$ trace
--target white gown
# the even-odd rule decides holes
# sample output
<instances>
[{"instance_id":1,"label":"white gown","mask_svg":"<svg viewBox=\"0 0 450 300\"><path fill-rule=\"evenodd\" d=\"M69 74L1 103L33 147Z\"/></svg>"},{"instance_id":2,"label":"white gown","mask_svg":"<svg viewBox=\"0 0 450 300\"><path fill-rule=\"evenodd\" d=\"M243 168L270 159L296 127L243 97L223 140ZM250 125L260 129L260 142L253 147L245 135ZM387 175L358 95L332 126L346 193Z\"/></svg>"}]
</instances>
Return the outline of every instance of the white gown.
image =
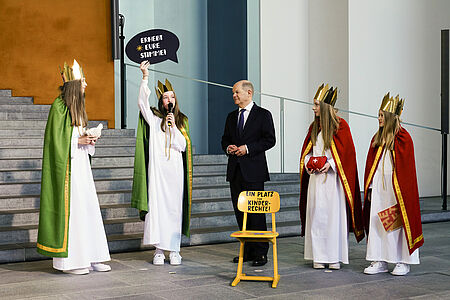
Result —
<instances>
[{"instance_id":1,"label":"white gown","mask_svg":"<svg viewBox=\"0 0 450 300\"><path fill-rule=\"evenodd\" d=\"M318 135L316 144L313 148L313 154L308 154L305 158L305 167L311 156L326 156L331 166L326 174L315 173L310 176L307 198L306 219L304 254L304 259L313 261L319 263L334 263L341 262L348 265L348 231L345 194L337 172L334 160L329 149L323 152L324 144L321 131Z\"/></svg>"},{"instance_id":2,"label":"white gown","mask_svg":"<svg viewBox=\"0 0 450 300\"><path fill-rule=\"evenodd\" d=\"M392 184L392 164L390 154L386 155L385 151L379 163L373 178L372 187L372 191L369 232L367 247L366 260L371 261L383 261L391 263L419 264L419 248L410 255L408 250L407 241L402 227L390 232L386 232L378 216L378 212L394 205L397 203ZM383 186L383 161L384 163L384 189Z\"/></svg>"},{"instance_id":3,"label":"white gown","mask_svg":"<svg viewBox=\"0 0 450 300\"><path fill-rule=\"evenodd\" d=\"M60 270L70 270L90 267L92 263L104 262L110 260L109 250L95 187L88 154L93 155L95 151L95 147L91 145L78 145L78 139L83 131L81 127L73 127L71 146L71 166L70 189L70 208L69 225L68 248L68 258L53 258L53 268Z\"/></svg>"},{"instance_id":4,"label":"white gown","mask_svg":"<svg viewBox=\"0 0 450 300\"><path fill-rule=\"evenodd\" d=\"M150 108L148 100L151 92L147 85L148 80L142 80L138 101L138 105L141 112L149 127L149 150L148 185L149 211L145 218L143 244L146 245L150 244L162 250L175 251L180 251L183 205L184 172L183 167L182 152L184 152L186 147L186 141L183 135L175 125L170 129L170 133L162 131L160 125L162 119L154 115Z\"/></svg>"}]
</instances>

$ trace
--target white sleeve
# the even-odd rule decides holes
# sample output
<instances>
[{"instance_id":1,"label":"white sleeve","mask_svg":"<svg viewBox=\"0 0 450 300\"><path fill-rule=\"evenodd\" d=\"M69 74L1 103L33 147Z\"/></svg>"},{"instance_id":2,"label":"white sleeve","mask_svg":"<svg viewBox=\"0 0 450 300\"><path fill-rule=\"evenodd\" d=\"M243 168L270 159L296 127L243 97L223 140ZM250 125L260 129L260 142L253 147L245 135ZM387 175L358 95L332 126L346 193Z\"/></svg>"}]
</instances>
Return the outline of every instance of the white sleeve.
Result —
<instances>
[{"instance_id":1,"label":"white sleeve","mask_svg":"<svg viewBox=\"0 0 450 300\"><path fill-rule=\"evenodd\" d=\"M148 100L151 93L150 89L148 87L148 80L142 80L140 87L138 99L138 106L144 118L149 125L150 126L152 126L153 122L152 121L154 117L154 115L150 108L149 102Z\"/></svg>"},{"instance_id":2,"label":"white sleeve","mask_svg":"<svg viewBox=\"0 0 450 300\"><path fill-rule=\"evenodd\" d=\"M82 145L87 148L84 149L87 149L89 155L93 156L95 153L95 146L90 144L88 145Z\"/></svg>"}]
</instances>

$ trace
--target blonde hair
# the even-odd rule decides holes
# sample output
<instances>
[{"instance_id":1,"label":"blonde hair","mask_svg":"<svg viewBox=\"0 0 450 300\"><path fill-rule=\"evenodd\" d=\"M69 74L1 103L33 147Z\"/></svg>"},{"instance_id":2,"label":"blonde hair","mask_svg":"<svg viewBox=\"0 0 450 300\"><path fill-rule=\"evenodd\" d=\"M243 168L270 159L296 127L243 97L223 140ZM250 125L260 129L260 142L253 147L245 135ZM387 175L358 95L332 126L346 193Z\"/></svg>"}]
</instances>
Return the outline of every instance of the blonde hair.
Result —
<instances>
[{"instance_id":1,"label":"blonde hair","mask_svg":"<svg viewBox=\"0 0 450 300\"><path fill-rule=\"evenodd\" d=\"M374 140L371 147L375 147L382 146L389 150L394 150L394 138L400 129L400 120L399 116L393 113L388 112L380 110L384 117L384 126L379 128L378 132L375 135Z\"/></svg>"},{"instance_id":2,"label":"blonde hair","mask_svg":"<svg viewBox=\"0 0 450 300\"><path fill-rule=\"evenodd\" d=\"M72 80L64 83L64 85L60 87L61 97L69 110L71 117L72 122L71 125L74 126L78 126L87 127L88 119L85 107L85 99L84 94L82 91L82 85L81 80Z\"/></svg>"},{"instance_id":3,"label":"blonde hair","mask_svg":"<svg viewBox=\"0 0 450 300\"><path fill-rule=\"evenodd\" d=\"M319 103L320 110L319 117L316 116L312 124L311 139L313 145L316 145L318 135L321 130L324 142L324 151L330 148L334 134L336 133L339 128L340 118L337 114L337 110L332 106L321 101Z\"/></svg>"}]
</instances>

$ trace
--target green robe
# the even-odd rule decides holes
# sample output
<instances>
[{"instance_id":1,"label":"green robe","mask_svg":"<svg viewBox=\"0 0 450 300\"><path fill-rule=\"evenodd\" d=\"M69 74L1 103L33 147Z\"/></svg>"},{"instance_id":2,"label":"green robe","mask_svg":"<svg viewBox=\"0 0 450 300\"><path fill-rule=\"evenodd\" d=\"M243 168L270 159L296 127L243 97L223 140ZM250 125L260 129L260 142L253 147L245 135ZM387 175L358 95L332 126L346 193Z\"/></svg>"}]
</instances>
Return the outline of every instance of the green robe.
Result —
<instances>
[{"instance_id":1,"label":"green robe","mask_svg":"<svg viewBox=\"0 0 450 300\"><path fill-rule=\"evenodd\" d=\"M71 161L71 147L72 129L70 112L62 99L57 97L51 107L45 131L43 156L42 163L42 169L39 222L37 244L37 251L42 254L52 257L67 257L70 207L70 183Z\"/></svg>"},{"instance_id":2,"label":"green robe","mask_svg":"<svg viewBox=\"0 0 450 300\"><path fill-rule=\"evenodd\" d=\"M149 127L141 113L139 114L138 129L137 128L133 181L131 202L131 206L139 210L140 214L141 220L145 220L145 216L148 211L148 187L149 141ZM189 127L187 118L184 125L180 130L186 140L186 151L182 153L183 160L184 174L183 210L182 233L188 237L190 237L190 222L192 199L192 149L189 131Z\"/></svg>"}]
</instances>

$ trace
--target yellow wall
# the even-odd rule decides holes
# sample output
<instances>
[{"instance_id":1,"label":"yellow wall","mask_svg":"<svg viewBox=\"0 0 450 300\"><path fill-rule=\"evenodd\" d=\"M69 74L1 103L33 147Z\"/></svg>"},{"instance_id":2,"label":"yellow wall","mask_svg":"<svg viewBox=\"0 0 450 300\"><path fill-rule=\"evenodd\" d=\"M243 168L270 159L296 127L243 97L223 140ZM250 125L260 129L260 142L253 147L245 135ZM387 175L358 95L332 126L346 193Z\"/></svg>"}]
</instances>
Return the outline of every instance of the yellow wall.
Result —
<instances>
[{"instance_id":1,"label":"yellow wall","mask_svg":"<svg viewBox=\"0 0 450 300\"><path fill-rule=\"evenodd\" d=\"M114 65L111 53L110 0L0 0L0 89L11 89L14 96L34 96L34 104L51 104L59 93L58 88L62 82L58 66L63 66L64 61L72 62L75 57L82 67L88 84L86 91L86 102L88 117L92 120L107 120L110 128L114 126Z\"/></svg>"}]
</instances>

